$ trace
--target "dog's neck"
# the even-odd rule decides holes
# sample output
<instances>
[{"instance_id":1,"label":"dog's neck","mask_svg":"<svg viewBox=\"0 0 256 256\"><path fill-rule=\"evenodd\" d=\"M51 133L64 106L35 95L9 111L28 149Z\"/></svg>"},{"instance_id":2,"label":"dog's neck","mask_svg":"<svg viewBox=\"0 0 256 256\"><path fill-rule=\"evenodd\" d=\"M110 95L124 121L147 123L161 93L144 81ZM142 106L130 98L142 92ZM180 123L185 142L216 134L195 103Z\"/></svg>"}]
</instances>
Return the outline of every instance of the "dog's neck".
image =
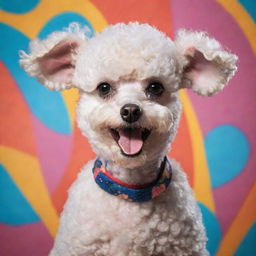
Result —
<instances>
[{"instance_id":1,"label":"dog's neck","mask_svg":"<svg viewBox=\"0 0 256 256\"><path fill-rule=\"evenodd\" d=\"M118 165L112 162L108 162L107 167L108 171L112 174L111 175L118 179L124 183L132 185L141 185L148 184L156 180L159 174L162 161L162 159L158 159L146 163L145 165L139 167L133 168L125 168Z\"/></svg>"}]
</instances>

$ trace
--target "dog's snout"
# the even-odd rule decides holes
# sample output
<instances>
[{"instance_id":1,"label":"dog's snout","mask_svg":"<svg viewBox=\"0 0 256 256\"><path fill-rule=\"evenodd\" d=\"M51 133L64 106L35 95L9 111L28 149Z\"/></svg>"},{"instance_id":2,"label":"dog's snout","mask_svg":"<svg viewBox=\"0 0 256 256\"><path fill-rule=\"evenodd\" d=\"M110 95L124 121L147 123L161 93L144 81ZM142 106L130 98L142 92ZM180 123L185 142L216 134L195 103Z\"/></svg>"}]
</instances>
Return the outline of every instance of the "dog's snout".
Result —
<instances>
[{"instance_id":1,"label":"dog's snout","mask_svg":"<svg viewBox=\"0 0 256 256\"><path fill-rule=\"evenodd\" d=\"M134 104L127 104L123 106L120 111L120 114L123 120L129 123L132 123L137 121L140 117L142 113L142 110L138 105Z\"/></svg>"}]
</instances>

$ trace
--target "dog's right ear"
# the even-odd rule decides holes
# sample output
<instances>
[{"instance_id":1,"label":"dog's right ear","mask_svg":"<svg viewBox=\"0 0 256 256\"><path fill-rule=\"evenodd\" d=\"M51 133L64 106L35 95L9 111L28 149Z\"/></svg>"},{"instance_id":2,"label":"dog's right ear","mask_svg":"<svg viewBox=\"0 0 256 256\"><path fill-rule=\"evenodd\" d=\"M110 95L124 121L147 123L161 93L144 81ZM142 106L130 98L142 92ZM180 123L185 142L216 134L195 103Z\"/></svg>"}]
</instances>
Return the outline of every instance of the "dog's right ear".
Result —
<instances>
[{"instance_id":1,"label":"dog's right ear","mask_svg":"<svg viewBox=\"0 0 256 256\"><path fill-rule=\"evenodd\" d=\"M89 40L86 36L87 31L86 28L81 28L78 24L74 23L69 26L67 31L54 32L44 40L35 39L30 44L30 54L26 54L24 51L20 51L20 64L29 75L37 77L38 80L48 88L52 90L61 90L70 88L74 86L72 82L76 61L77 54L82 44Z\"/></svg>"}]
</instances>

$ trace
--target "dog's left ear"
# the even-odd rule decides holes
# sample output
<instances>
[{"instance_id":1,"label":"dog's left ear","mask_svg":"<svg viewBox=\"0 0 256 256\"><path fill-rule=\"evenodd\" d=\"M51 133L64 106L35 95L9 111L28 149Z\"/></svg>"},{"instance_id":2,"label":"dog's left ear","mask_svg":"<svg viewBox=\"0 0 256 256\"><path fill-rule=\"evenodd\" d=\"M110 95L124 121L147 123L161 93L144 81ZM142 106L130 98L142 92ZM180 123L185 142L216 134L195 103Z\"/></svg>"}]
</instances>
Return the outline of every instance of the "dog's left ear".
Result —
<instances>
[{"instance_id":1,"label":"dog's left ear","mask_svg":"<svg viewBox=\"0 0 256 256\"><path fill-rule=\"evenodd\" d=\"M190 88L200 95L206 96L210 96L222 90L229 80L234 74L237 68L235 64L237 60L237 56L228 52L223 50L219 42L211 38L204 32L194 32L183 30L179 30L175 42L178 49L185 58L185 64L183 70L183 75L180 88Z\"/></svg>"},{"instance_id":2,"label":"dog's left ear","mask_svg":"<svg viewBox=\"0 0 256 256\"><path fill-rule=\"evenodd\" d=\"M44 40L35 39L30 44L30 53L28 54L23 51L20 51L20 64L29 75L36 77L44 85L49 89L54 90L61 90L76 87L72 82L78 53L82 45L86 44L89 39L87 38L86 33L88 32L86 27L82 28L78 23L71 23L66 31L58 31L51 34Z\"/></svg>"}]
</instances>

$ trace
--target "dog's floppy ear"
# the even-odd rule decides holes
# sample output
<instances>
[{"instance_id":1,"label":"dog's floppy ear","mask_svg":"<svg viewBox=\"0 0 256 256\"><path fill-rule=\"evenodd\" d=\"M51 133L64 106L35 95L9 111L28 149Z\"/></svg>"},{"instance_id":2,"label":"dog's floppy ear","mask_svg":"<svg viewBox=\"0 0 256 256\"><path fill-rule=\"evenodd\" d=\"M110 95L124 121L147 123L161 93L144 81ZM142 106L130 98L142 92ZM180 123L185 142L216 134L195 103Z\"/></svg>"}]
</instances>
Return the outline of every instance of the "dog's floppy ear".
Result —
<instances>
[{"instance_id":1,"label":"dog's floppy ear","mask_svg":"<svg viewBox=\"0 0 256 256\"><path fill-rule=\"evenodd\" d=\"M35 39L30 44L30 54L26 54L24 51L20 51L20 64L29 75L37 77L38 80L48 88L52 90L61 90L70 88L73 86L72 81L76 60L77 53L81 45L87 41L86 33L89 31L85 28L82 28L76 23L72 23L66 31L55 32L49 35L47 39L43 40Z\"/></svg>"},{"instance_id":2,"label":"dog's floppy ear","mask_svg":"<svg viewBox=\"0 0 256 256\"><path fill-rule=\"evenodd\" d=\"M190 88L200 95L206 96L210 96L222 90L229 80L234 74L237 68L235 64L237 60L237 56L223 50L220 44L216 40L211 38L204 32L194 32L183 30L179 30L175 42L178 49L185 58L185 65L183 71L183 76L181 84L181 88Z\"/></svg>"}]
</instances>

